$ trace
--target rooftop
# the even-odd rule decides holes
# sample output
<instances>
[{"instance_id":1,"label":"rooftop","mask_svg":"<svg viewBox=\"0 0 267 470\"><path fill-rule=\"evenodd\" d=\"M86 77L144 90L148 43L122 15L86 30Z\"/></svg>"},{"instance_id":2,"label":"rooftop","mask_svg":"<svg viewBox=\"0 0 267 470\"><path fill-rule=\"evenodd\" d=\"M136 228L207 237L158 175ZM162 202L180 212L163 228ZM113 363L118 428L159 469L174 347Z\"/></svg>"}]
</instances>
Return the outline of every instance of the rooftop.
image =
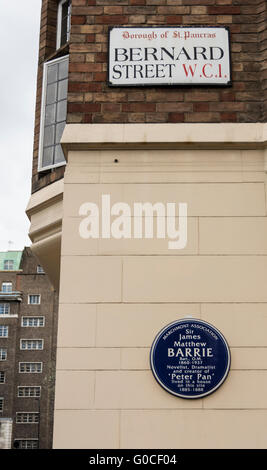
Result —
<instances>
[{"instance_id":1,"label":"rooftop","mask_svg":"<svg viewBox=\"0 0 267 470\"><path fill-rule=\"evenodd\" d=\"M18 271L19 269L20 264L22 255L22 251L10 251L12 250L4 252L0 252L0 271L12 270L13 271ZM13 266L5 267L5 261L13 261Z\"/></svg>"}]
</instances>

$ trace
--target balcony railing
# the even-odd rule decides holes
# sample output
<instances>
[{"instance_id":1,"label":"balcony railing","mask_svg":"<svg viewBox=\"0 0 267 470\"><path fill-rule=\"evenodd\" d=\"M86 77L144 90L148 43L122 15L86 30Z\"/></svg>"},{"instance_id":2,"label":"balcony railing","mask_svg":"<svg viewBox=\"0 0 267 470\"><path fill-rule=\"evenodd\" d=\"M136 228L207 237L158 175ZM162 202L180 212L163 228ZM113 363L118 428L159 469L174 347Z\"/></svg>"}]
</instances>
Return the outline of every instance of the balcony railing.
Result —
<instances>
[{"instance_id":1,"label":"balcony railing","mask_svg":"<svg viewBox=\"0 0 267 470\"><path fill-rule=\"evenodd\" d=\"M0 291L0 300L9 300L18 301L22 301L22 292L18 291L14 291L8 292Z\"/></svg>"}]
</instances>

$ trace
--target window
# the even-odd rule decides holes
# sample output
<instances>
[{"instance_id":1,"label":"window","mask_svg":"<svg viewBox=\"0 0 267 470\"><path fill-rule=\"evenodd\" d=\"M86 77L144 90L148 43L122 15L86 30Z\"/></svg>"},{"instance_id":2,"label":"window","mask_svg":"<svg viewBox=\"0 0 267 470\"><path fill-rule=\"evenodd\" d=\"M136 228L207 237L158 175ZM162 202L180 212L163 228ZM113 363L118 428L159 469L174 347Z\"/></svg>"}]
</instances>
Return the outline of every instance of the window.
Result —
<instances>
[{"instance_id":1,"label":"window","mask_svg":"<svg viewBox=\"0 0 267 470\"><path fill-rule=\"evenodd\" d=\"M42 373L42 362L21 362L19 365L19 372L22 373Z\"/></svg>"},{"instance_id":2,"label":"window","mask_svg":"<svg viewBox=\"0 0 267 470\"><path fill-rule=\"evenodd\" d=\"M28 304L31 304L36 305L41 303L41 296L39 295L35 295L36 294L32 295L29 295L28 298Z\"/></svg>"},{"instance_id":3,"label":"window","mask_svg":"<svg viewBox=\"0 0 267 470\"><path fill-rule=\"evenodd\" d=\"M6 361L7 359L7 349L5 349L1 348L0 351L0 361Z\"/></svg>"},{"instance_id":4,"label":"window","mask_svg":"<svg viewBox=\"0 0 267 470\"><path fill-rule=\"evenodd\" d=\"M1 371L0 372L0 384L6 383L5 382L5 372Z\"/></svg>"},{"instance_id":5,"label":"window","mask_svg":"<svg viewBox=\"0 0 267 470\"><path fill-rule=\"evenodd\" d=\"M38 439L15 439L16 444L14 447L17 449L38 449L39 445L38 443Z\"/></svg>"},{"instance_id":6,"label":"window","mask_svg":"<svg viewBox=\"0 0 267 470\"><path fill-rule=\"evenodd\" d=\"M31 340L25 339L21 339L20 342L20 349L23 350L42 350L44 341L41 339L36 340L32 339Z\"/></svg>"},{"instance_id":7,"label":"window","mask_svg":"<svg viewBox=\"0 0 267 470\"><path fill-rule=\"evenodd\" d=\"M0 337L8 337L8 326L2 325L0 325Z\"/></svg>"},{"instance_id":8,"label":"window","mask_svg":"<svg viewBox=\"0 0 267 470\"><path fill-rule=\"evenodd\" d=\"M70 36L71 18L71 0L61 0L59 3L58 10L57 33L57 49L61 47L66 44L69 40Z\"/></svg>"},{"instance_id":9,"label":"window","mask_svg":"<svg viewBox=\"0 0 267 470\"><path fill-rule=\"evenodd\" d=\"M16 423L19 424L23 423L24 424L29 424L38 423L39 421L39 413L37 412L17 412L16 415Z\"/></svg>"},{"instance_id":10,"label":"window","mask_svg":"<svg viewBox=\"0 0 267 470\"><path fill-rule=\"evenodd\" d=\"M4 260L4 270L13 270L14 268L14 260Z\"/></svg>"},{"instance_id":11,"label":"window","mask_svg":"<svg viewBox=\"0 0 267 470\"><path fill-rule=\"evenodd\" d=\"M22 317L21 327L44 327L45 322L44 317L40 316L41 317Z\"/></svg>"},{"instance_id":12,"label":"window","mask_svg":"<svg viewBox=\"0 0 267 470\"><path fill-rule=\"evenodd\" d=\"M0 315L9 315L10 313L10 304L8 303L0 303Z\"/></svg>"},{"instance_id":13,"label":"window","mask_svg":"<svg viewBox=\"0 0 267 470\"><path fill-rule=\"evenodd\" d=\"M41 267L43 266L38 265L37 268L37 273L40 274L45 274L45 272L43 268Z\"/></svg>"},{"instance_id":14,"label":"window","mask_svg":"<svg viewBox=\"0 0 267 470\"><path fill-rule=\"evenodd\" d=\"M41 171L64 165L65 161L64 155L60 143L61 138L65 127L67 112L67 99L68 77L68 66L69 60L68 55L51 61L44 64L43 77L43 88L40 132L39 155L39 164L38 169Z\"/></svg>"},{"instance_id":15,"label":"window","mask_svg":"<svg viewBox=\"0 0 267 470\"><path fill-rule=\"evenodd\" d=\"M4 406L4 398L1 397L0 400L0 412L3 412Z\"/></svg>"},{"instance_id":16,"label":"window","mask_svg":"<svg viewBox=\"0 0 267 470\"><path fill-rule=\"evenodd\" d=\"M8 293L12 292L12 283L10 282L3 282L2 285L2 292L4 293Z\"/></svg>"},{"instance_id":17,"label":"window","mask_svg":"<svg viewBox=\"0 0 267 470\"><path fill-rule=\"evenodd\" d=\"M41 395L41 387L39 386L18 386L18 397L40 397Z\"/></svg>"}]
</instances>

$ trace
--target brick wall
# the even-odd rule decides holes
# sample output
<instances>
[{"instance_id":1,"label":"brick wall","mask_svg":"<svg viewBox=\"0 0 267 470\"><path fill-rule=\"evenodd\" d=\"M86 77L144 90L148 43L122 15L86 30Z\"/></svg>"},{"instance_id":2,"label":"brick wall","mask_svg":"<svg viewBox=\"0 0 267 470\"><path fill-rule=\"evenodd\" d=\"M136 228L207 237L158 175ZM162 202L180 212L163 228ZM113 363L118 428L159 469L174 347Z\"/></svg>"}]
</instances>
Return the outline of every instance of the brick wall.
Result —
<instances>
[{"instance_id":1,"label":"brick wall","mask_svg":"<svg viewBox=\"0 0 267 470\"><path fill-rule=\"evenodd\" d=\"M262 81L261 85L262 91L262 105L263 109L262 116L263 121L267 121L267 4L266 0L264 0L259 3L258 9L260 13L259 18L259 26L258 24L259 32L259 50L261 54L261 77Z\"/></svg>"},{"instance_id":2,"label":"brick wall","mask_svg":"<svg viewBox=\"0 0 267 470\"><path fill-rule=\"evenodd\" d=\"M116 0L73 0L72 32L70 50L70 72L68 122L118 123L155 122L255 122L263 120L261 83L259 72L263 59L262 50L264 46L263 29L266 24L264 13L265 2L257 0ZM222 25L229 26L231 34L232 64L233 72L233 86L229 89L214 87L207 89L198 87L186 88L178 87L162 89L154 87L138 88L109 88L106 83L107 55L107 40L108 28L112 25Z\"/></svg>"},{"instance_id":3,"label":"brick wall","mask_svg":"<svg viewBox=\"0 0 267 470\"><path fill-rule=\"evenodd\" d=\"M51 448L52 442L54 395L54 381L56 356L57 323L58 297L46 274L37 274L37 265L40 263L29 248L25 248L23 252L19 271L0 271L0 287L2 282L12 282L13 290L20 290L22 301L14 299L10 302L10 312L13 317L1 315L0 324L8 326L8 338L0 338L0 348L7 349L7 359L0 362L0 371L5 372L5 383L0 386L0 395L4 400L4 410L0 414L0 425L2 418L13 419L12 442L16 439L38 437L38 424L16 424L16 412L27 411L39 411L39 401L34 398L26 398L18 397L18 386L42 386L40 405L40 411L41 417L39 429L40 439L40 448ZM43 362L43 369L42 374L19 374L19 362ZM21 322L23 316L45 316L45 324L43 328L22 327ZM20 349L20 339L44 339L44 349L28 351ZM41 294L41 305L28 305L28 294ZM1 431L0 433L0 450L1 448Z\"/></svg>"},{"instance_id":4,"label":"brick wall","mask_svg":"<svg viewBox=\"0 0 267 470\"><path fill-rule=\"evenodd\" d=\"M267 86L266 33L267 27L266 2L261 0L72 0L72 26L69 50L70 56L68 123L145 123L242 122L256 122L265 120L267 113ZM233 85L229 88L173 87L163 89L159 87L110 88L107 84L107 57L108 27L113 25L141 26L146 25L213 25L229 26L231 34L232 70ZM42 77L42 65L45 60L68 53L68 47L55 53L57 0L43 0L41 26L40 50L37 97L33 174L33 192L63 176L64 167L38 175L37 169Z\"/></svg>"},{"instance_id":5,"label":"brick wall","mask_svg":"<svg viewBox=\"0 0 267 470\"><path fill-rule=\"evenodd\" d=\"M39 262L29 248L25 248L23 254L20 267L21 271L16 275L20 279L20 283L22 294L22 301L20 304L19 316L16 327L16 337L15 376L13 382L14 393L13 416L14 421L13 430L13 441L24 437L31 438L37 438L39 433L40 449L48 449L52 447L53 414L54 402L54 384L57 326L57 315L58 301L57 296L46 274L37 274L37 266ZM16 424L16 412L25 411L39 411L39 400L34 398L25 398L17 397L17 386L41 386L40 413L40 425ZM43 362L43 367L42 374L19 374L19 362ZM23 316L45 316L45 326L42 328L25 328L21 326L21 320ZM24 351L20 349L20 339L44 339L44 346L43 350ZM40 305L28 305L28 294L41 294L41 301Z\"/></svg>"},{"instance_id":6,"label":"brick wall","mask_svg":"<svg viewBox=\"0 0 267 470\"><path fill-rule=\"evenodd\" d=\"M56 53L56 36L57 14L57 0L42 0L42 6L40 28L39 57L38 66L37 85L36 102L35 121L34 140L33 159L32 182L32 191L34 192L62 177L64 173L64 167L57 168L56 170L51 170L38 174L38 159L39 143L40 121L41 107L42 91L43 69L43 63L51 58L52 59L64 54L68 53L68 50L61 50Z\"/></svg>"}]
</instances>

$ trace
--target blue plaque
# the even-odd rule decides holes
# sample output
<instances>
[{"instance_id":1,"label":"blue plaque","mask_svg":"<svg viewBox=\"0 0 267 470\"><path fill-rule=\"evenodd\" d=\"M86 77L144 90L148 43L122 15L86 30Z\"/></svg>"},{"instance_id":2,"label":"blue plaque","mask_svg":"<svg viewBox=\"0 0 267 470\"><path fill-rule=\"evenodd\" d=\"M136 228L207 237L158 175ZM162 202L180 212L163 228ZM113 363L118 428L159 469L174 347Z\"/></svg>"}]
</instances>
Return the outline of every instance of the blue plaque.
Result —
<instances>
[{"instance_id":1,"label":"blue plaque","mask_svg":"<svg viewBox=\"0 0 267 470\"><path fill-rule=\"evenodd\" d=\"M230 366L230 353L228 345L224 337L215 327L204 321L190 318L176 321L166 326L159 332L152 345L150 355L151 369L156 379L161 386L170 393L179 397L188 399L201 398L212 393L222 385L228 374Z\"/></svg>"}]
</instances>

